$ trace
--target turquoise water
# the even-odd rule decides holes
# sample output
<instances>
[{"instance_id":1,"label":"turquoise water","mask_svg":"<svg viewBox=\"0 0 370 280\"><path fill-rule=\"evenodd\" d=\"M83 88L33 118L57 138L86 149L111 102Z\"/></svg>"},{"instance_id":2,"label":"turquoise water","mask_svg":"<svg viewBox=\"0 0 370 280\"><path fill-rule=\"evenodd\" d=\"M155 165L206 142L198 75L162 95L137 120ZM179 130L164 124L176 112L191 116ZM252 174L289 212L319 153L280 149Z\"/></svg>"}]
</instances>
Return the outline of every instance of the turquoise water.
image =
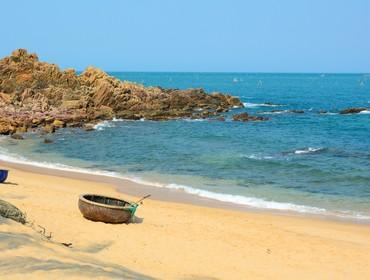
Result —
<instances>
[{"instance_id":1,"label":"turquoise water","mask_svg":"<svg viewBox=\"0 0 370 280\"><path fill-rule=\"evenodd\" d=\"M202 73L110 73L121 79L134 81L148 85L177 88L202 87L209 91L219 91L241 97L247 108L237 108L228 113L226 122L179 120L162 122L144 121L116 121L101 123L93 133L75 129L60 130L54 136L55 144L47 145L42 143L43 138L32 134L24 141L2 139L2 155L23 155L23 159L48 164L62 164L86 169L129 178L163 187L173 188L198 195L255 207L364 218L370 218L370 114L338 115L338 110L350 107L370 107L370 75L360 74L250 74L230 73L226 74ZM253 123L231 122L230 115L243 112L269 117L270 121ZM305 110L304 114L288 113L292 109ZM327 114L318 114L318 110L327 110Z\"/></svg>"}]
</instances>

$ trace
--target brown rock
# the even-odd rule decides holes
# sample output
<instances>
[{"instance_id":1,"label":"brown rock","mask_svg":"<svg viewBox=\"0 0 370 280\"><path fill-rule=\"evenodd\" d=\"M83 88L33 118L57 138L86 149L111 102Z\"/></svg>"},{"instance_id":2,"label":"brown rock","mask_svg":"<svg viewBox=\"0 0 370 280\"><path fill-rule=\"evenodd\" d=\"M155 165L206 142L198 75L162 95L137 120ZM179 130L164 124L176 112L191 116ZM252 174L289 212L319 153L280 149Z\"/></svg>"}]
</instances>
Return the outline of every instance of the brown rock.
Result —
<instances>
[{"instance_id":1,"label":"brown rock","mask_svg":"<svg viewBox=\"0 0 370 280\"><path fill-rule=\"evenodd\" d=\"M343 110L342 110L338 113L343 114L355 114L360 113L360 112L369 110L370 112L370 109L368 108L348 108Z\"/></svg>"},{"instance_id":2,"label":"brown rock","mask_svg":"<svg viewBox=\"0 0 370 280\"><path fill-rule=\"evenodd\" d=\"M61 128L65 127L66 123L65 125L65 122L57 119L55 121L54 119L53 126L53 127L57 128Z\"/></svg>"},{"instance_id":3,"label":"brown rock","mask_svg":"<svg viewBox=\"0 0 370 280\"><path fill-rule=\"evenodd\" d=\"M264 121L269 119L261 116L252 116L247 113L239 113L241 114L234 115L233 118L234 121L240 121L244 122L253 121Z\"/></svg>"},{"instance_id":4,"label":"brown rock","mask_svg":"<svg viewBox=\"0 0 370 280\"><path fill-rule=\"evenodd\" d=\"M22 134L27 132L27 130L28 130L26 126L21 126L23 127L19 127L16 129L16 133L18 134Z\"/></svg>"},{"instance_id":5,"label":"brown rock","mask_svg":"<svg viewBox=\"0 0 370 280\"><path fill-rule=\"evenodd\" d=\"M0 121L0 136L1 134L4 135L8 135L14 132L16 128L10 123L6 121Z\"/></svg>"},{"instance_id":6,"label":"brown rock","mask_svg":"<svg viewBox=\"0 0 370 280\"><path fill-rule=\"evenodd\" d=\"M52 124L47 124L49 125L45 125L42 130L43 130L44 133L54 133L55 131L55 126Z\"/></svg>"},{"instance_id":7,"label":"brown rock","mask_svg":"<svg viewBox=\"0 0 370 280\"><path fill-rule=\"evenodd\" d=\"M14 139L19 140L23 140L24 138L21 134L17 133L15 133L11 135L11 138Z\"/></svg>"},{"instance_id":8,"label":"brown rock","mask_svg":"<svg viewBox=\"0 0 370 280\"><path fill-rule=\"evenodd\" d=\"M114 116L112 108L111 108L107 106L102 106L100 107L94 111L94 119L98 119L105 120L112 119Z\"/></svg>"},{"instance_id":9,"label":"brown rock","mask_svg":"<svg viewBox=\"0 0 370 280\"><path fill-rule=\"evenodd\" d=\"M64 100L61 105L61 108L68 110L72 110L81 108L82 106L81 102L79 101L81 100Z\"/></svg>"},{"instance_id":10,"label":"brown rock","mask_svg":"<svg viewBox=\"0 0 370 280\"><path fill-rule=\"evenodd\" d=\"M11 96L12 95L8 94L0 92L0 104L1 102L5 104L9 104L11 100L10 98Z\"/></svg>"},{"instance_id":11,"label":"brown rock","mask_svg":"<svg viewBox=\"0 0 370 280\"><path fill-rule=\"evenodd\" d=\"M290 110L291 113L302 114L304 113L304 110L298 110L294 109L296 110Z\"/></svg>"},{"instance_id":12,"label":"brown rock","mask_svg":"<svg viewBox=\"0 0 370 280\"><path fill-rule=\"evenodd\" d=\"M53 140L49 138L45 138L44 141L45 144L50 144L54 142Z\"/></svg>"},{"instance_id":13,"label":"brown rock","mask_svg":"<svg viewBox=\"0 0 370 280\"><path fill-rule=\"evenodd\" d=\"M73 125L79 126L84 122L90 122L95 120L116 118L137 119L144 118L156 120L165 120L179 118L216 116L236 106L244 107L238 98L218 93L207 94L203 89L189 89L185 90L171 89L164 89L160 87L145 87L139 84L119 80L96 68L90 67L79 75L72 69L61 71L56 64L40 62L36 54L28 54L25 49L14 50L11 56L0 59L0 106L4 110L0 113L11 117L1 118L0 127L0 134L13 134L16 128L25 125L33 128L52 124L56 128L60 128ZM198 110L203 110L201 116Z\"/></svg>"},{"instance_id":14,"label":"brown rock","mask_svg":"<svg viewBox=\"0 0 370 280\"><path fill-rule=\"evenodd\" d=\"M34 126L35 127L41 124L42 122L42 120L40 119L33 119L31 120L32 126Z\"/></svg>"},{"instance_id":15,"label":"brown rock","mask_svg":"<svg viewBox=\"0 0 370 280\"><path fill-rule=\"evenodd\" d=\"M248 121L249 119L249 114L247 113L239 113L241 114L234 115L233 118L234 121Z\"/></svg>"},{"instance_id":16,"label":"brown rock","mask_svg":"<svg viewBox=\"0 0 370 280\"><path fill-rule=\"evenodd\" d=\"M220 107L218 107L215 111L218 113L220 113L224 111L224 108Z\"/></svg>"},{"instance_id":17,"label":"brown rock","mask_svg":"<svg viewBox=\"0 0 370 280\"><path fill-rule=\"evenodd\" d=\"M95 124L89 123L86 124L85 123L83 127L85 131L91 131L95 130Z\"/></svg>"}]
</instances>

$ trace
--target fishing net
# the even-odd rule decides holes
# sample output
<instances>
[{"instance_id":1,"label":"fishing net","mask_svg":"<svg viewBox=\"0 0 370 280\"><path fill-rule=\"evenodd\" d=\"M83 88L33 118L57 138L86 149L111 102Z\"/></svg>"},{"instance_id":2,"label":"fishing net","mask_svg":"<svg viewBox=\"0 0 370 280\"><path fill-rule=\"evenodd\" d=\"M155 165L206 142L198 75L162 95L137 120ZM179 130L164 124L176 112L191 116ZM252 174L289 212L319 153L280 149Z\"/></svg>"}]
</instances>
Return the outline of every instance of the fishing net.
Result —
<instances>
[{"instance_id":1,"label":"fishing net","mask_svg":"<svg viewBox=\"0 0 370 280\"><path fill-rule=\"evenodd\" d=\"M11 219L17 222L24 224L26 223L26 217L24 213L16 207L13 205L5 201L0 199L0 216Z\"/></svg>"}]
</instances>

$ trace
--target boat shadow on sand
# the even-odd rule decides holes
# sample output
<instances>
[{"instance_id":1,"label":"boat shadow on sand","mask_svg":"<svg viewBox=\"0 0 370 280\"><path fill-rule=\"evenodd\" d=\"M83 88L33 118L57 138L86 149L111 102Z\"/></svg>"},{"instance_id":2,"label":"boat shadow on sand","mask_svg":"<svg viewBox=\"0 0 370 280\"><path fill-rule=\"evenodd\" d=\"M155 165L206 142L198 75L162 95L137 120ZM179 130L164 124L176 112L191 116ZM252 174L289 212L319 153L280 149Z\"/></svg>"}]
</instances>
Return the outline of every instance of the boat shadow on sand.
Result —
<instances>
[{"instance_id":1,"label":"boat shadow on sand","mask_svg":"<svg viewBox=\"0 0 370 280\"><path fill-rule=\"evenodd\" d=\"M7 181L9 182L4 182L0 184L7 185L18 186L18 183L11 182Z\"/></svg>"}]
</instances>

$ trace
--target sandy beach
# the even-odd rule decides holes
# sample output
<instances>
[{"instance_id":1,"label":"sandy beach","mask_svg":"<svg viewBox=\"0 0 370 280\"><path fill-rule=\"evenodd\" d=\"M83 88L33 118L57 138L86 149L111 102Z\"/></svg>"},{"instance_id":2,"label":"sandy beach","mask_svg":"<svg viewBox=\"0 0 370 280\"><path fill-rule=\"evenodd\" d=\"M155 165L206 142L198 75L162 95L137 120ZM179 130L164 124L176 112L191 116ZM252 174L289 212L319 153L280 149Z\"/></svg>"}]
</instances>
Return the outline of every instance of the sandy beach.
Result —
<instances>
[{"instance_id":1,"label":"sandy beach","mask_svg":"<svg viewBox=\"0 0 370 280\"><path fill-rule=\"evenodd\" d=\"M1 198L16 205L26 213L29 221L33 221L33 228L2 219L0 223L0 279L7 279L59 279L63 278L78 279L95 277L101 279L298 279L344 279L366 279L370 277L370 229L368 225L322 220L304 217L291 217L264 213L244 212L206 207L168 201L148 200L137 210L137 223L118 225L91 222L82 217L77 206L78 196L83 193L95 193L133 200L137 198L117 191L115 185L99 182L95 182L53 174L40 174L15 168L11 166L8 184L1 185L0 194ZM46 229L46 234L53 233L50 242L36 231L41 231L42 227ZM70 249L59 243L73 243Z\"/></svg>"},{"instance_id":2,"label":"sandy beach","mask_svg":"<svg viewBox=\"0 0 370 280\"><path fill-rule=\"evenodd\" d=\"M370 1L303 0L299 1L193 1L21 1L1 1L3 27L0 48L0 280L88 279L241 280L370 280L370 36L365 36L370 26Z\"/></svg>"}]
</instances>

